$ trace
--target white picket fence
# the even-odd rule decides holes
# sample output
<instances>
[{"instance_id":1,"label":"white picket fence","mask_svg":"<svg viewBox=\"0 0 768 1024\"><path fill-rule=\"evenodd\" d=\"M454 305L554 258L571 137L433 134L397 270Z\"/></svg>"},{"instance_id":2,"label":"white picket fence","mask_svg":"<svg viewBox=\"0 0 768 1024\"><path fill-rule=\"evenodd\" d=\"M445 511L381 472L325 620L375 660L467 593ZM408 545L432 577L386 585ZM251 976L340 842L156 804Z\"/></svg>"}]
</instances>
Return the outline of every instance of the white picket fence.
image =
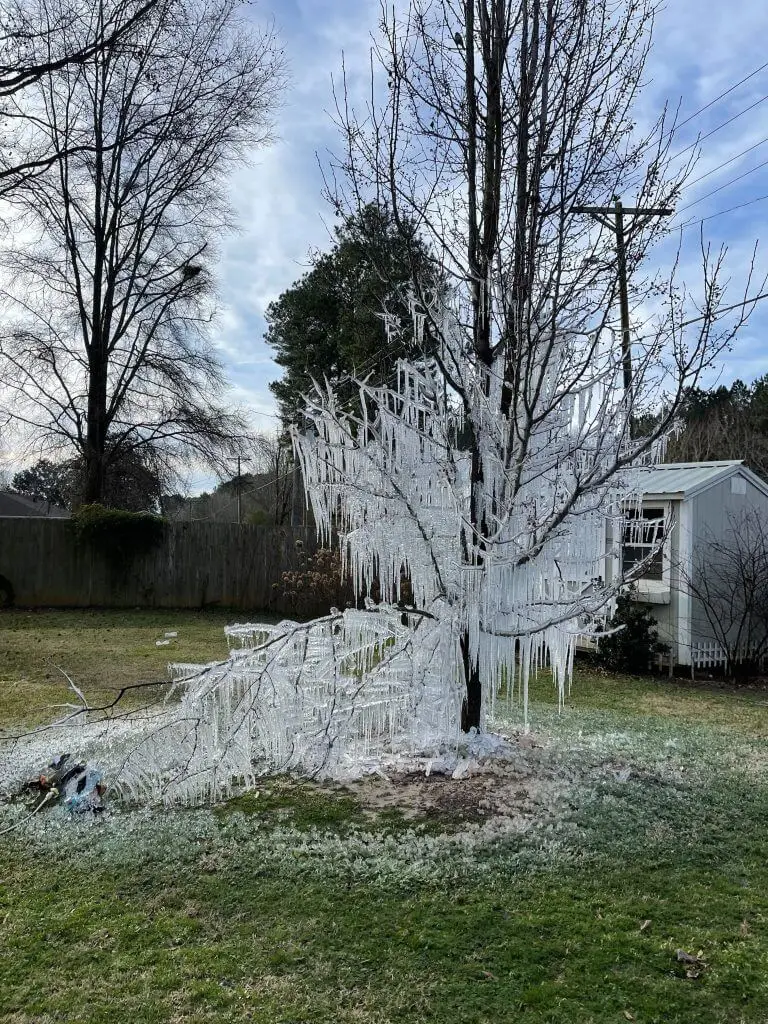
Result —
<instances>
[{"instance_id":1,"label":"white picket fence","mask_svg":"<svg viewBox=\"0 0 768 1024\"><path fill-rule=\"evenodd\" d=\"M692 644L691 651L691 657L693 665L698 668L707 668L720 666L726 663L726 656L720 644L715 641L699 641Z\"/></svg>"},{"instance_id":2,"label":"white picket fence","mask_svg":"<svg viewBox=\"0 0 768 1024\"><path fill-rule=\"evenodd\" d=\"M717 641L707 640L694 642L691 648L691 656L693 664L696 668L707 668L723 666L726 662L726 655L721 645ZM765 667L766 658L764 654L758 656L755 648L748 648L741 653L739 660L760 661L763 668Z\"/></svg>"}]
</instances>

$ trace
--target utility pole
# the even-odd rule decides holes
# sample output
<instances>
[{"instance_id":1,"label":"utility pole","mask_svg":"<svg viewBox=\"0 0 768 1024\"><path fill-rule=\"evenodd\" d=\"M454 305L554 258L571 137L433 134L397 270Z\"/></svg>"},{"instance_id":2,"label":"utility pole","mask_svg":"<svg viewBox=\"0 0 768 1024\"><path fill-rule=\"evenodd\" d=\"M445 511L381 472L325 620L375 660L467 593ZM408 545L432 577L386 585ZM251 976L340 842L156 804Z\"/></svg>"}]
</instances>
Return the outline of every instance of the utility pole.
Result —
<instances>
[{"instance_id":1,"label":"utility pole","mask_svg":"<svg viewBox=\"0 0 768 1024\"><path fill-rule=\"evenodd\" d=\"M236 492L237 508L237 522L239 526L242 522L241 515L242 484L241 473L241 465L242 457L238 455L237 460ZM248 457L244 461L249 462Z\"/></svg>"},{"instance_id":2,"label":"utility pole","mask_svg":"<svg viewBox=\"0 0 768 1024\"><path fill-rule=\"evenodd\" d=\"M630 392L632 385L632 361L629 316L629 309L624 214L634 217L627 234L631 234L634 229L641 227L652 217L664 217L672 215L674 211L668 207L656 208L624 207L618 198L614 196L614 205L605 207L579 206L572 207L571 212L575 214L589 214L616 235L617 261L621 323L621 344L624 390Z\"/></svg>"}]
</instances>

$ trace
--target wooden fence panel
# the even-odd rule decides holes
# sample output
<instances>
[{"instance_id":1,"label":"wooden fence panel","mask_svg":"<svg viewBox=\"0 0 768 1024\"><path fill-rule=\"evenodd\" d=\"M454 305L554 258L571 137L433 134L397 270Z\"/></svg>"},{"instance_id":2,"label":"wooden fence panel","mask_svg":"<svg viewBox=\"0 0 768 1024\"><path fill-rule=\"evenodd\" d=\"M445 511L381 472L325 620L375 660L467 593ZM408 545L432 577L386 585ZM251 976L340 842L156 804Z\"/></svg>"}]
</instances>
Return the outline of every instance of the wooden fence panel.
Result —
<instances>
[{"instance_id":1,"label":"wooden fence panel","mask_svg":"<svg viewBox=\"0 0 768 1024\"><path fill-rule=\"evenodd\" d=\"M0 518L0 574L12 584L16 606L199 608L213 606L291 613L280 600L279 581L283 572L299 568L303 557L317 549L314 529L306 527L273 527L201 522L170 522L161 545L123 567L113 565L86 544L77 544L68 520L40 518Z\"/></svg>"}]
</instances>

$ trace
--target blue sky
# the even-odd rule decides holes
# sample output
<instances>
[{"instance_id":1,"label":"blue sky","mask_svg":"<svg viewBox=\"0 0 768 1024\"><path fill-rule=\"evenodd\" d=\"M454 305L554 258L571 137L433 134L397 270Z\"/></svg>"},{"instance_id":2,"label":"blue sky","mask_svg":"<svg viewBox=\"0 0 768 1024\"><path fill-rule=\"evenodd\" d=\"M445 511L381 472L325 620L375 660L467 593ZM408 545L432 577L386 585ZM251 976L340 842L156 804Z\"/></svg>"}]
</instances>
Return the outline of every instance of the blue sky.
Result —
<instances>
[{"instance_id":1,"label":"blue sky","mask_svg":"<svg viewBox=\"0 0 768 1024\"><path fill-rule=\"evenodd\" d=\"M339 142L332 120L331 76L339 73L342 51L354 81L364 85L371 33L376 27L378 0L265 0L253 9L255 19L274 19L288 59L292 81L277 117L276 142L255 155L251 166L238 172L232 182L232 196L243 230L225 242L219 271L224 306L217 340L234 386L233 399L250 405L259 428L274 428L274 404L267 384L280 375L263 340L265 307L304 271L310 248L327 247L332 216L322 197L322 177L318 164ZM681 121L767 61L768 5L755 0L716 5L696 0L670 0L657 19L653 52L647 70L648 83L638 112L640 119L655 117L666 101L680 108ZM679 206L696 203L678 219L703 218L768 194L768 164L708 198L701 197L768 160L768 67L683 127L675 137L673 150L682 149L752 104L757 105L703 142L695 179L756 143L756 149L687 189ZM713 217L704 224L706 236L715 245L727 243L732 302L743 297L739 289L756 239L766 239L758 254L758 282L768 269L768 198L736 211ZM768 300L718 367L717 378L727 384L737 376L749 381L768 371ZM698 286L698 225L686 230L681 275L695 296ZM667 247L657 254L661 264L672 255Z\"/></svg>"}]
</instances>

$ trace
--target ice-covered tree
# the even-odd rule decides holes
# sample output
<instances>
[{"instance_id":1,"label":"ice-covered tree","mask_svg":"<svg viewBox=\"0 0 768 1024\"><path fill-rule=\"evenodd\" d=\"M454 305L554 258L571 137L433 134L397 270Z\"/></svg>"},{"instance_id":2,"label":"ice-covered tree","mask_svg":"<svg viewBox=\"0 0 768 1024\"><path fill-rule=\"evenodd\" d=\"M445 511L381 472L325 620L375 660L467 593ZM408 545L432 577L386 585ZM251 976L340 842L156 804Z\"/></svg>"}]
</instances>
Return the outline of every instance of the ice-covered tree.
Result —
<instances>
[{"instance_id":1,"label":"ice-covered tree","mask_svg":"<svg viewBox=\"0 0 768 1024\"><path fill-rule=\"evenodd\" d=\"M340 773L364 757L411 751L433 756L473 727L481 730L499 695L526 692L530 673L547 661L562 692L569 676L575 635L601 619L622 581L609 573L611 537L620 538L623 512L639 491L642 466L658 459L682 398L746 315L720 329L722 253L704 252L704 275L694 314L687 311L687 289L642 270L660 221L636 218L627 231L627 265L633 302L631 373L616 331L619 272L611 230L572 211L574 206L603 205L621 191L638 208L673 204L685 176L666 175L670 126L662 121L639 133L632 114L649 48L654 5L644 0L415 0L402 12L384 5L370 102L358 117L346 89L337 94L346 147L334 203L353 212L374 201L423 240L432 260L428 286L417 272L407 286L411 318L387 323L393 351L423 346L424 356L399 362L395 387L359 381L359 412L320 385L294 438L318 529L338 531L345 564L354 578L361 607L335 611L313 622L233 628L230 637L242 645L223 665L178 668L185 687L181 702L78 736L96 744L125 793L186 801L219 794L263 771L296 769Z\"/></svg>"},{"instance_id":2,"label":"ice-covered tree","mask_svg":"<svg viewBox=\"0 0 768 1024\"><path fill-rule=\"evenodd\" d=\"M605 528L635 489L630 469L658 457L683 395L738 325L715 330L722 290L718 281L723 256L705 250L697 324L684 327L687 292L674 278L643 271L650 248L662 229L659 217L635 216L628 231L626 259L636 322L644 318L630 354L616 331L620 270L612 226L574 212L574 207L603 206L622 192L633 208L657 210L674 204L688 171L670 174L667 148L675 130L664 118L640 132L634 114L649 50L655 5L649 0L414 0L403 9L383 4L370 100L357 112L344 84L337 110L346 148L335 177L334 203L355 209L373 195L388 205L394 222L416 226L434 260L431 278L444 284L438 297L416 273L410 282L416 335L428 340L433 359L401 366L400 386L386 393L362 388L377 416L356 422L340 413L330 394L311 410L317 438L297 436L316 517L326 530L338 519L353 571L362 586L377 573L389 600L396 600L401 564L411 575L420 609L445 623L453 653L443 672L461 678L464 729L481 724L485 699L520 659L524 678L537 659L550 658L561 686L580 619L607 601L619 582L606 586ZM645 437L635 427L650 408L663 408ZM391 324L393 335L409 326Z\"/></svg>"}]
</instances>

